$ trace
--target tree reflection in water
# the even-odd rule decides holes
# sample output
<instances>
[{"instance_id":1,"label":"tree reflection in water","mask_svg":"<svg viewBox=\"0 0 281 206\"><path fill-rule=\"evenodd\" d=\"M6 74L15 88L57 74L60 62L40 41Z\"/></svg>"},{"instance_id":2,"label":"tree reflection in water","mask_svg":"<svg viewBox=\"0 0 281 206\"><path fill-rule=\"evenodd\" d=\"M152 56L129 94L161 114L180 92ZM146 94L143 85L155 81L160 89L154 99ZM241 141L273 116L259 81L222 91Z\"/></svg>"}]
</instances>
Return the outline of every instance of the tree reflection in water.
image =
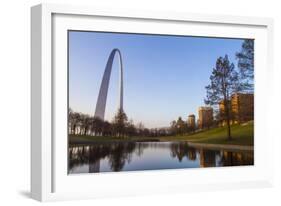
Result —
<instances>
[{"instance_id":1,"label":"tree reflection in water","mask_svg":"<svg viewBox=\"0 0 281 206\"><path fill-rule=\"evenodd\" d=\"M118 143L120 144L115 144L110 148L110 152L108 156L109 160L110 168L111 166L112 171L121 171L124 166L126 162L130 163L132 152L134 151L136 143L121 143L123 144Z\"/></svg>"},{"instance_id":2,"label":"tree reflection in water","mask_svg":"<svg viewBox=\"0 0 281 206\"><path fill-rule=\"evenodd\" d=\"M136 157L141 158L146 153L146 149L150 150L150 155L161 159L158 160L167 164L166 168L171 168L169 164L176 161L181 164L185 164L186 165L195 162L197 166L192 165L192 167L213 167L224 166L253 165L254 158L253 156L253 152L243 152L224 151L208 150L201 148L196 148L188 146L188 143L184 142L174 142L170 143L158 142L147 142L143 143L131 142L124 142L120 143L99 143L83 146L69 146L69 173L76 173L73 169L81 167L88 166L88 172L91 173L104 171L101 168L101 161L105 160L111 171L123 171L126 164L133 166L135 162L134 161ZM163 155L163 150L169 154L168 156ZM147 169L144 163L143 169L143 170Z\"/></svg>"},{"instance_id":3,"label":"tree reflection in water","mask_svg":"<svg viewBox=\"0 0 281 206\"><path fill-rule=\"evenodd\" d=\"M180 163L184 157L188 158L190 160L195 161L197 159L196 150L195 148L189 147L187 143L183 142L184 143L171 143L170 148L171 151L171 155L173 158L177 158Z\"/></svg>"},{"instance_id":4,"label":"tree reflection in water","mask_svg":"<svg viewBox=\"0 0 281 206\"><path fill-rule=\"evenodd\" d=\"M121 171L126 162L130 163L130 159L132 154L136 147L136 143L129 142L127 143L111 143L95 144L88 146L77 146L69 148L69 166L70 174L73 167L81 166L89 163L89 173L95 172L99 172L99 163L101 159L108 158L110 165L112 171Z\"/></svg>"}]
</instances>

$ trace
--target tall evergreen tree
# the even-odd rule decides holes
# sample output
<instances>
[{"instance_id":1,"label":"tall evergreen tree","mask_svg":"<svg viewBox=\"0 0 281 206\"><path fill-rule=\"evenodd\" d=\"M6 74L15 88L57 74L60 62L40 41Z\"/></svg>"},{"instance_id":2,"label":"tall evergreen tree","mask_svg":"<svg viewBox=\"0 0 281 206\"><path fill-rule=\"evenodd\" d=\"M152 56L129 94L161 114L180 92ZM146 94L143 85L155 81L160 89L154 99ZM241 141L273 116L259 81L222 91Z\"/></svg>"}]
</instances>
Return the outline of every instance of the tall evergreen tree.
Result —
<instances>
[{"instance_id":1,"label":"tall evergreen tree","mask_svg":"<svg viewBox=\"0 0 281 206\"><path fill-rule=\"evenodd\" d=\"M210 78L211 83L209 85L205 87L207 91L207 95L205 101L206 104L211 105L218 105L219 103L223 103L224 107L223 119L226 120L227 128L227 135L229 140L231 140L231 130L230 126L231 114L230 97L233 93L238 91L240 88L238 74L235 70L234 68L234 64L230 62L227 55L224 56L226 57L220 57L217 59L215 69L214 67L211 75Z\"/></svg>"},{"instance_id":2,"label":"tall evergreen tree","mask_svg":"<svg viewBox=\"0 0 281 206\"><path fill-rule=\"evenodd\" d=\"M245 90L252 91L254 88L254 82L253 84L254 76L254 40L247 39L246 41L245 39L242 45L241 51L236 53L236 58L238 61L238 65L241 82L243 85Z\"/></svg>"},{"instance_id":3,"label":"tall evergreen tree","mask_svg":"<svg viewBox=\"0 0 281 206\"><path fill-rule=\"evenodd\" d=\"M177 127L177 132L178 134L183 135L185 131L185 122L181 119L183 118L179 117L176 123Z\"/></svg>"},{"instance_id":4,"label":"tall evergreen tree","mask_svg":"<svg viewBox=\"0 0 281 206\"><path fill-rule=\"evenodd\" d=\"M125 132L125 128L127 124L128 119L126 114L125 113L122 109L118 109L117 113L114 118L113 123L115 130L117 136L123 136Z\"/></svg>"}]
</instances>

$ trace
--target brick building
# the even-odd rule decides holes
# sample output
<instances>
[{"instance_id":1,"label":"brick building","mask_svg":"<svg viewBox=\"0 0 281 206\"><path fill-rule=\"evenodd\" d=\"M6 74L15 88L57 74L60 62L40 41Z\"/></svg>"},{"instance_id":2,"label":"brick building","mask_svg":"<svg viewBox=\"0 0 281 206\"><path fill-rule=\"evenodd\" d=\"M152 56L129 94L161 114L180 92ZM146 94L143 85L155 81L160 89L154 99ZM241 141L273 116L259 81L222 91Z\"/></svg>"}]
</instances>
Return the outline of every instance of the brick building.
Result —
<instances>
[{"instance_id":1,"label":"brick building","mask_svg":"<svg viewBox=\"0 0 281 206\"><path fill-rule=\"evenodd\" d=\"M213 108L211 107L199 107L198 112L198 127L199 129L210 128L213 124Z\"/></svg>"},{"instance_id":2,"label":"brick building","mask_svg":"<svg viewBox=\"0 0 281 206\"><path fill-rule=\"evenodd\" d=\"M254 119L254 95L250 93L251 94L243 93L236 93L231 96L231 98L229 104L230 108L231 124L240 123L246 122ZM222 100L219 104L220 119L220 123L221 125L225 125L226 123L224 115L225 110L225 106Z\"/></svg>"}]
</instances>

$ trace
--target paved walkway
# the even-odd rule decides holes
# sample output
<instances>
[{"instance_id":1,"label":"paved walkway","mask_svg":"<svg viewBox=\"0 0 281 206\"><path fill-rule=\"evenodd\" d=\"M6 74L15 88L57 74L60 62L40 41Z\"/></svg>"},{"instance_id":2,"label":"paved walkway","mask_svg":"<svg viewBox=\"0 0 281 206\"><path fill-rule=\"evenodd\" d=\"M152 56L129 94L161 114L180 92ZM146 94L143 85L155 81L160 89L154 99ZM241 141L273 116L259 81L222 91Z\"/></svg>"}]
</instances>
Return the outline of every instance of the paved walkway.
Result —
<instances>
[{"instance_id":1,"label":"paved walkway","mask_svg":"<svg viewBox=\"0 0 281 206\"><path fill-rule=\"evenodd\" d=\"M250 146L234 145L230 145L218 144L214 144L198 143L188 142L188 145L192 147L199 148L204 148L216 150L220 150L237 151L254 151L254 146Z\"/></svg>"}]
</instances>

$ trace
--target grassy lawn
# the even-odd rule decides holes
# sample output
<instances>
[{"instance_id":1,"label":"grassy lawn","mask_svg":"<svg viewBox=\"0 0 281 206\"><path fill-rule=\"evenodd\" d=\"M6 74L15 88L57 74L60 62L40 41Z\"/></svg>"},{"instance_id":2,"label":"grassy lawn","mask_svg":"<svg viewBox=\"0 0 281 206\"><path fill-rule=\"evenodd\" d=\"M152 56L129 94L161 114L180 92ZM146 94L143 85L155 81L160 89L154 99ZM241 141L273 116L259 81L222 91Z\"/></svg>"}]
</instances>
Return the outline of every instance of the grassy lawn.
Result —
<instances>
[{"instance_id":1,"label":"grassy lawn","mask_svg":"<svg viewBox=\"0 0 281 206\"><path fill-rule=\"evenodd\" d=\"M151 137L119 137L105 136L107 137L99 136L94 136L76 135L71 135L69 136L70 144L77 144L75 143L84 144L96 142L113 142L132 141L134 142L139 141L137 142L144 141L160 141L159 138L160 137L155 138Z\"/></svg>"},{"instance_id":2,"label":"grassy lawn","mask_svg":"<svg viewBox=\"0 0 281 206\"><path fill-rule=\"evenodd\" d=\"M71 144L85 144L93 142L103 142L118 141L116 142L125 141L187 141L199 143L220 144L244 145L254 145L254 127L253 122L249 122L241 125L235 125L231 126L232 140L227 140L226 127L220 127L198 132L194 134L188 135L167 136L165 137L126 137L122 138L114 137L99 137L87 136L71 135L69 138Z\"/></svg>"},{"instance_id":3,"label":"grassy lawn","mask_svg":"<svg viewBox=\"0 0 281 206\"><path fill-rule=\"evenodd\" d=\"M231 130L232 140L229 141L227 138L227 131L226 127L223 127L215 128L200 132L190 135L176 136L175 138L178 140L182 140L187 141L200 143L221 144L245 145L253 145L254 143L254 127L253 122L248 122L248 123L241 125L235 125L231 126ZM168 140L166 141L171 141L174 137L163 137L163 139Z\"/></svg>"}]
</instances>

